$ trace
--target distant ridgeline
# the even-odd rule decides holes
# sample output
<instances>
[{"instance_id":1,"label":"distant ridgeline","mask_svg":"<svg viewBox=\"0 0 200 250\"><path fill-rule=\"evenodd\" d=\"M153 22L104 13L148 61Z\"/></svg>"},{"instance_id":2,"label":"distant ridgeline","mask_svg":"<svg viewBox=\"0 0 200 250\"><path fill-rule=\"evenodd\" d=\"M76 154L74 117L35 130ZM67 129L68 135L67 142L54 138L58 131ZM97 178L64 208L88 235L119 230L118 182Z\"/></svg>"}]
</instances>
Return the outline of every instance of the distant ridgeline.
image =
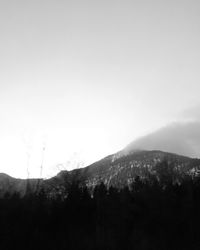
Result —
<instances>
[{"instance_id":1,"label":"distant ridgeline","mask_svg":"<svg viewBox=\"0 0 200 250\"><path fill-rule=\"evenodd\" d=\"M33 179L25 180L13 178L5 174L0 174L0 196L8 195L18 193L22 196L28 193L40 192L42 190L51 197L59 195L66 194L68 186L75 182L82 186L86 186L92 191L96 185L102 182L109 188L111 186L119 188L119 189L127 186L131 187L131 184L139 177L141 181L147 182L159 181L164 186L168 184L179 184L186 178L197 178L200 174L200 159L195 159L170 153L159 151L135 151L126 153L122 151L115 154L110 155L97 162L87 167L70 171L61 171L59 174L52 178L44 180L40 179Z\"/></svg>"},{"instance_id":2,"label":"distant ridgeline","mask_svg":"<svg viewBox=\"0 0 200 250\"><path fill-rule=\"evenodd\" d=\"M200 245L200 179L198 175L198 167L199 161L189 159L169 154L167 159L157 162L158 158L167 153L155 152L136 152L133 157L127 158L119 155L111 156L87 168L66 172L62 172L54 178L47 180L32 180L28 181L11 179L18 189L27 190L20 195L13 192L13 196L8 193L0 198L0 220L1 250L11 250L15 249L26 250L56 250L100 250L104 249L117 250L198 250ZM132 179L127 183L129 174L132 174ZM138 172L143 167L144 171Z\"/></svg>"}]
</instances>

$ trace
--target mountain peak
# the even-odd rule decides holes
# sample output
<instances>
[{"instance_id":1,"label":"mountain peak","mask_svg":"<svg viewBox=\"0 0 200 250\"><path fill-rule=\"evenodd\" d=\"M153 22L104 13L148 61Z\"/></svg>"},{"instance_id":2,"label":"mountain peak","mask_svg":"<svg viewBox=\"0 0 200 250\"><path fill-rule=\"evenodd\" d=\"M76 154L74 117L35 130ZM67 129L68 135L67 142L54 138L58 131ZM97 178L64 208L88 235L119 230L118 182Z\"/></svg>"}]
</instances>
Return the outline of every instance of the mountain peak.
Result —
<instances>
[{"instance_id":1,"label":"mountain peak","mask_svg":"<svg viewBox=\"0 0 200 250\"><path fill-rule=\"evenodd\" d=\"M58 193L62 193L68 185L75 181L87 186L89 189L93 189L98 183L103 182L107 187L112 186L120 188L127 185L130 185L138 175L142 179L148 179L152 177L159 180L162 174L168 174L173 181L174 182L181 182L182 178L187 175L192 177L200 174L200 160L180 155L174 153L164 152L160 150L131 150L127 151L122 150L112 155L110 155L84 168L67 171L65 170L58 173L55 177L45 180L22 180L13 178L5 174L0 174L0 195L4 194L7 192L11 193L18 192L25 195L28 182L33 191L37 191L39 187L42 188L51 195L55 196ZM169 166L169 168L161 164L164 160Z\"/></svg>"}]
</instances>

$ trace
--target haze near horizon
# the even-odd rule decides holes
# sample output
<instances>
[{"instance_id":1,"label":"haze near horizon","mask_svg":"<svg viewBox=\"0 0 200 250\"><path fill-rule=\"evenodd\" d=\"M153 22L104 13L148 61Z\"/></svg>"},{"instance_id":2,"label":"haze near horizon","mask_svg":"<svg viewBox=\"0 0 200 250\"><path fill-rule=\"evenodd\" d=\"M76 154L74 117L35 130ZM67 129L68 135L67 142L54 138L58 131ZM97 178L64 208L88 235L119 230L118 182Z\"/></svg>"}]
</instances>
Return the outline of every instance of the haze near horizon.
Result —
<instances>
[{"instance_id":1,"label":"haze near horizon","mask_svg":"<svg viewBox=\"0 0 200 250\"><path fill-rule=\"evenodd\" d=\"M1 119L0 132L0 172L4 172L15 177L48 177L53 175L61 169L69 169L85 166L107 155L122 149L133 140L176 122L181 123L191 122L198 123L200 116L199 108L200 90L199 62L200 58L200 1L146 1L113 1L85 1L21 0L17 1L11 0L0 2L0 29L1 33L0 62L0 115ZM159 145L163 146L163 142L159 140ZM195 141L199 146L200 141Z\"/></svg>"}]
</instances>

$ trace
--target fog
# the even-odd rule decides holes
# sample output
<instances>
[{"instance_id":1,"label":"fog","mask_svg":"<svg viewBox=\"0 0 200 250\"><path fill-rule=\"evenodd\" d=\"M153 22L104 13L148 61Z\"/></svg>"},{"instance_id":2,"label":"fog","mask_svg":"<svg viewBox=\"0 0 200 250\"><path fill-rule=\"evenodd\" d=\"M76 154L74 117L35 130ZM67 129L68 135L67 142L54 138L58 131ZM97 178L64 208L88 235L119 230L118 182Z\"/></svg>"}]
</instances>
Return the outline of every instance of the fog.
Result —
<instances>
[{"instance_id":1,"label":"fog","mask_svg":"<svg viewBox=\"0 0 200 250\"><path fill-rule=\"evenodd\" d=\"M128 145L125 149L125 151L141 149L150 150L160 150L168 152L172 152L177 154L184 155L192 157L200 157L200 121L192 121L190 122L178 122L170 124L167 126L163 127L156 131L139 138Z\"/></svg>"}]
</instances>

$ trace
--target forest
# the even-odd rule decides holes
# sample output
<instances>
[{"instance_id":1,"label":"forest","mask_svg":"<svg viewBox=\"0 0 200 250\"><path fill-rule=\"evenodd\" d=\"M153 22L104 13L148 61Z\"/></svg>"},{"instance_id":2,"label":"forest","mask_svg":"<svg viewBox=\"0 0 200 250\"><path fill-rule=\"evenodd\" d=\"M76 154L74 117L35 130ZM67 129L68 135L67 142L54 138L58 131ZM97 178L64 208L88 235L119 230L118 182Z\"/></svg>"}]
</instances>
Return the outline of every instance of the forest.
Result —
<instances>
[{"instance_id":1,"label":"forest","mask_svg":"<svg viewBox=\"0 0 200 250\"><path fill-rule=\"evenodd\" d=\"M16 249L37 250L35 249L56 250L131 250L195 250L200 249L200 178L186 178L180 183L173 183L169 180L162 182L155 179L151 180L141 180L140 177L136 177L133 183L129 186L118 189L115 187L106 187L103 182L96 186L92 191L80 183L74 182L67 188L65 196L58 196L52 199L42 190L38 193L27 193L24 197L20 197L17 193L13 195L7 194L0 199L0 249L7 250Z\"/></svg>"}]
</instances>

